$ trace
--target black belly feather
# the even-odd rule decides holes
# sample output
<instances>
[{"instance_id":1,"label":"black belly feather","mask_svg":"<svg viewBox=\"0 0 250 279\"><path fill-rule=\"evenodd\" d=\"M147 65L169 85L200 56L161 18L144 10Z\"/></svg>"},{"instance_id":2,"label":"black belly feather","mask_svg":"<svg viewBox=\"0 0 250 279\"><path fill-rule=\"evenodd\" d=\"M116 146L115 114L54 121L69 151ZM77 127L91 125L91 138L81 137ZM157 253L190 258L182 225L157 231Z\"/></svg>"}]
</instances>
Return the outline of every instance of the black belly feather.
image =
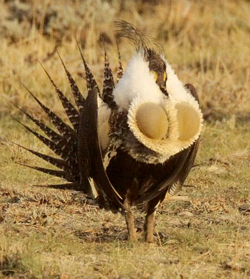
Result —
<instances>
[{"instance_id":1,"label":"black belly feather","mask_svg":"<svg viewBox=\"0 0 250 279\"><path fill-rule=\"evenodd\" d=\"M163 193L169 191L174 184L179 182L181 186L184 182L189 172L193 165L198 146L198 141L187 149L173 156L163 164L149 164L137 161L128 154L120 149L117 150L117 154L111 159L106 171L111 182L115 187L119 194L124 198L129 190L133 194L133 204L147 202L157 197L161 198ZM163 186L159 189L159 185ZM133 185L134 189L130 189Z\"/></svg>"}]
</instances>

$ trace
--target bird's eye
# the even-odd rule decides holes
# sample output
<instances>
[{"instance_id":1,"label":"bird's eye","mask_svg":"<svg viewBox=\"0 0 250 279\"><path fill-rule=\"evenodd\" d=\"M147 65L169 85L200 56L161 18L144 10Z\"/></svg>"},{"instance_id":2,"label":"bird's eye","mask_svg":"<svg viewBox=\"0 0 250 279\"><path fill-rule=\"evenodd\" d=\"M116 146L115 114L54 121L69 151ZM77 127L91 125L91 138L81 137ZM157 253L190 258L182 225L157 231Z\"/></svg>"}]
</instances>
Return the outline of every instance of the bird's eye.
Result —
<instances>
[{"instance_id":1,"label":"bird's eye","mask_svg":"<svg viewBox=\"0 0 250 279\"><path fill-rule=\"evenodd\" d=\"M151 71L151 73L153 73L155 81L157 81L158 77L158 75L155 71Z\"/></svg>"},{"instance_id":2,"label":"bird's eye","mask_svg":"<svg viewBox=\"0 0 250 279\"><path fill-rule=\"evenodd\" d=\"M166 82L167 78L167 74L168 73L164 72L163 77L164 82Z\"/></svg>"}]
</instances>

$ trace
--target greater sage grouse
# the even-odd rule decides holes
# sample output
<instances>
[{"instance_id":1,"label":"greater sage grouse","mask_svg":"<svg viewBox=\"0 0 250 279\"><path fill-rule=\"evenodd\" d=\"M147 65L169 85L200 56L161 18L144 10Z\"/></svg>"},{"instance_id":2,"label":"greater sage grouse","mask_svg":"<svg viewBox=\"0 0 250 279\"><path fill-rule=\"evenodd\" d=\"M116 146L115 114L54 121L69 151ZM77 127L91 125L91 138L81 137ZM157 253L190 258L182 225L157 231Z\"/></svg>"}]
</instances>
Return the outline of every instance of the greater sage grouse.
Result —
<instances>
[{"instance_id":1,"label":"greater sage grouse","mask_svg":"<svg viewBox=\"0 0 250 279\"><path fill-rule=\"evenodd\" d=\"M118 80L115 84L105 50L105 61L103 89L101 93L95 80L80 51L85 69L87 86L87 96L85 100L73 78L62 61L63 66L70 84L76 106L72 104L58 88L48 75L63 106L66 114L71 124L67 124L53 112L36 98L34 94L29 92L35 100L45 112L55 127L57 131L52 129L23 110L27 117L35 123L48 137L42 135L22 124L28 130L52 150L58 156L54 157L24 148L59 169L49 169L40 167L28 166L39 171L65 179L69 183L49 186L83 191L87 195L93 198L98 205L102 208L123 212L125 216L130 240L136 240L136 236L131 206L139 206L146 211L145 232L145 239L148 243L153 241L154 216L158 205L163 201L166 195L173 195L181 188L194 162L198 147L202 123L202 116L195 88L190 83L183 86L171 67L161 53L153 47L149 47L148 40L136 29L124 20L117 23L119 36L129 38L136 47L136 53L130 61L124 74L121 63L118 72Z\"/></svg>"}]
</instances>

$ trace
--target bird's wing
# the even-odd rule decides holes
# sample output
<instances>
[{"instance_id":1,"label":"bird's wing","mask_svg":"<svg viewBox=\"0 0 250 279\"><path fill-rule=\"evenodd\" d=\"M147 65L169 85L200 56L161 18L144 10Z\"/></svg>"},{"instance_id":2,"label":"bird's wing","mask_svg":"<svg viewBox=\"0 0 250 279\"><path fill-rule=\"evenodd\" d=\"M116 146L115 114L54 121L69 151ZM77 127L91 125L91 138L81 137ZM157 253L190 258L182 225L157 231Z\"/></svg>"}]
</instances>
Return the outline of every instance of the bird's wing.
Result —
<instances>
[{"instance_id":1,"label":"bird's wing","mask_svg":"<svg viewBox=\"0 0 250 279\"><path fill-rule=\"evenodd\" d=\"M83 183L90 178L93 178L98 193L102 195L104 199L108 200L111 204L117 204L118 206L122 206L122 198L110 182L103 164L102 152L101 149L98 134L98 105L97 101L99 90L94 80L94 78L87 65L83 58L83 63L85 67L87 85L88 93L80 118L80 127L78 135L78 152L79 164L80 176Z\"/></svg>"},{"instance_id":2,"label":"bird's wing","mask_svg":"<svg viewBox=\"0 0 250 279\"><path fill-rule=\"evenodd\" d=\"M112 203L116 203L118 206L122 205L122 198L110 182L105 170L103 163L102 154L98 137L98 121L97 95L97 91L94 87L88 90L88 95L86 99L83 111L81 115L81 119L79 133L79 156L80 176L83 181L92 177L94 181L97 188L98 193L104 195L107 200Z\"/></svg>"},{"instance_id":3,"label":"bird's wing","mask_svg":"<svg viewBox=\"0 0 250 279\"><path fill-rule=\"evenodd\" d=\"M179 179L181 173L185 165L185 162L188 160L189 156L189 152L190 148L187 149L173 156L172 160L169 161L164 164L164 167L166 167L166 177L160 181L158 179L158 182L153 184L146 192L142 193L141 193L136 201L138 204L149 201L160 195L161 195L162 192L167 191L169 187L175 183L177 183Z\"/></svg>"}]
</instances>

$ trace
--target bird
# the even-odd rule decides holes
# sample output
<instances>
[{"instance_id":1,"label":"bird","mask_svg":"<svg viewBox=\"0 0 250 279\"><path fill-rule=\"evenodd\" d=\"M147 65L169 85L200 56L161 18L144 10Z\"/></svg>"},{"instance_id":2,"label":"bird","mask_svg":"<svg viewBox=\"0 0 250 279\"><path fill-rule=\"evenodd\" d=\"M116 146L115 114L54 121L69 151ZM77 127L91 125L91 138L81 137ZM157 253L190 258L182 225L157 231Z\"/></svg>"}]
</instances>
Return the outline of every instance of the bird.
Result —
<instances>
[{"instance_id":1,"label":"bird","mask_svg":"<svg viewBox=\"0 0 250 279\"><path fill-rule=\"evenodd\" d=\"M166 59L164 54L159 49L156 43L151 43L144 34L131 24L125 21L120 20L116 22L118 39L127 38L135 47L134 55L128 63L126 70L123 69L119 47L117 49L119 64L116 82L111 69L106 49L104 47L104 74L103 87L101 91L88 65L78 44L79 51L83 62L86 77L87 97L84 97L72 76L58 53L71 88L75 103L74 105L57 86L46 70L44 70L53 86L63 106L69 122L63 120L55 113L41 102L29 89L25 87L33 98L47 115L55 129L33 116L27 111L18 107L30 120L36 124L45 135L34 130L21 122L22 126L30 132L52 150L55 156L51 156L20 145L20 147L48 162L56 168L48 168L28 165L24 166L64 179L68 182L48 186L59 189L68 189L81 191L91 198L101 208L124 214L128 232L128 239L133 242L138 239L134 222L133 207L137 207L145 212L145 241L149 243L154 242L154 229L155 215L157 208L168 195L175 195L182 187L193 165L198 149L203 122L203 118L199 103L199 99L195 87L190 83L183 85Z\"/></svg>"}]
</instances>

